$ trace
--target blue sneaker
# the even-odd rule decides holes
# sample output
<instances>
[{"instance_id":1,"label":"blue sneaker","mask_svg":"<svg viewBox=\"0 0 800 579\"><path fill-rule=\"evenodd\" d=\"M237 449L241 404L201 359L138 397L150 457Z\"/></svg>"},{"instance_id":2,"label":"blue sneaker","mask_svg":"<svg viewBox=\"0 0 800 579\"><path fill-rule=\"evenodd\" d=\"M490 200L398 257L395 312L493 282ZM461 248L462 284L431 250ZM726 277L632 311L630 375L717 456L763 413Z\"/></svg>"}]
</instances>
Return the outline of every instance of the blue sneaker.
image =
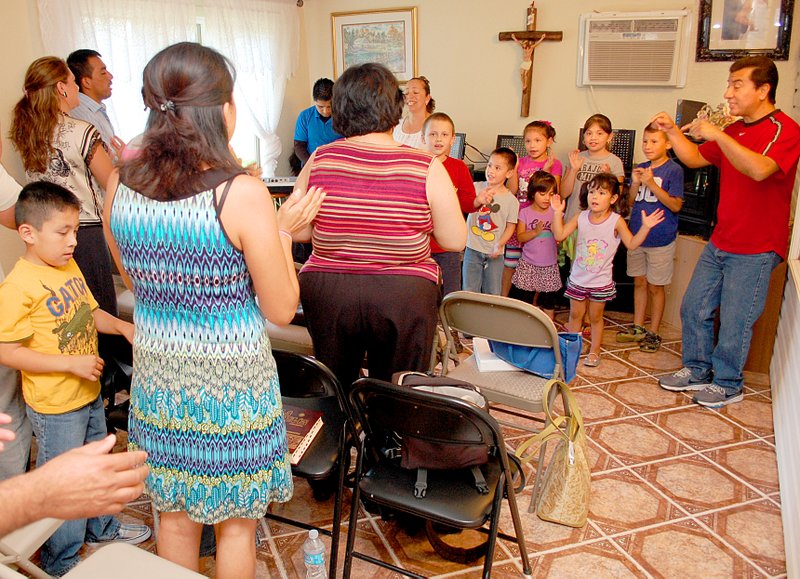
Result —
<instances>
[{"instance_id":1,"label":"blue sneaker","mask_svg":"<svg viewBox=\"0 0 800 579\"><path fill-rule=\"evenodd\" d=\"M739 402L743 400L743 390L741 389L735 392L731 393L723 388L715 384L710 384L693 396L693 402L708 408L719 408L728 404Z\"/></svg>"},{"instance_id":2,"label":"blue sneaker","mask_svg":"<svg viewBox=\"0 0 800 579\"><path fill-rule=\"evenodd\" d=\"M699 391L712 384L710 376L705 379L697 381L692 379L692 373L689 368L683 367L675 373L663 376L659 380L659 385L666 390L679 392L684 391Z\"/></svg>"}]
</instances>

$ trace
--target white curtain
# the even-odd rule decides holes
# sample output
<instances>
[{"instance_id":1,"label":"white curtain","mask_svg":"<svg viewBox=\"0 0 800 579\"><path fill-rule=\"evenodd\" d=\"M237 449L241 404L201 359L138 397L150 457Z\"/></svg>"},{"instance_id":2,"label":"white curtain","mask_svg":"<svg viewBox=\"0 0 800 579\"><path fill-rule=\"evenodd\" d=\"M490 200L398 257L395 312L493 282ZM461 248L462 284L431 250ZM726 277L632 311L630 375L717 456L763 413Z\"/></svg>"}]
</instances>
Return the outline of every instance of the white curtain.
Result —
<instances>
[{"instance_id":1,"label":"white curtain","mask_svg":"<svg viewBox=\"0 0 800 579\"><path fill-rule=\"evenodd\" d=\"M92 48L100 53L114 76L112 97L106 103L110 117L119 135L126 141L143 131L147 116L141 98L142 72L145 65L156 52L175 42L200 40L197 33L202 29L202 42L217 49L233 61L237 70L236 100L244 126L249 126L262 141L260 162L266 176L272 176L282 148L275 132L279 120L287 81L293 74L298 62L299 21L295 0L38 0L42 38L46 53L64 57L77 48Z\"/></svg>"}]
</instances>

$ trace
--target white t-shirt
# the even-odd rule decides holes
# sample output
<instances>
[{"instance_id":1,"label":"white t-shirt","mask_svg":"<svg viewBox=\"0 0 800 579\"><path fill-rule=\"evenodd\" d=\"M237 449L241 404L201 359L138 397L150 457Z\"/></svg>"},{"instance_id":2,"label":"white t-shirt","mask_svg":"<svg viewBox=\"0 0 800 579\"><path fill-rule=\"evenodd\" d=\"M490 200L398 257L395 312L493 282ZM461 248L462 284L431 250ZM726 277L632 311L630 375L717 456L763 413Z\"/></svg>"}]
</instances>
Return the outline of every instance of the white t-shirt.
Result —
<instances>
[{"instance_id":1,"label":"white t-shirt","mask_svg":"<svg viewBox=\"0 0 800 579\"><path fill-rule=\"evenodd\" d=\"M15 204L20 193L21 187L12 176L8 174L4 167L0 163L0 211L5 211ZM0 264L0 281L4 280L4 272Z\"/></svg>"},{"instance_id":2,"label":"white t-shirt","mask_svg":"<svg viewBox=\"0 0 800 579\"><path fill-rule=\"evenodd\" d=\"M422 141L422 130L414 133L406 133L402 131L403 119L399 124L395 126L393 133L393 137L396 142L410 146L424 151L424 145Z\"/></svg>"}]
</instances>

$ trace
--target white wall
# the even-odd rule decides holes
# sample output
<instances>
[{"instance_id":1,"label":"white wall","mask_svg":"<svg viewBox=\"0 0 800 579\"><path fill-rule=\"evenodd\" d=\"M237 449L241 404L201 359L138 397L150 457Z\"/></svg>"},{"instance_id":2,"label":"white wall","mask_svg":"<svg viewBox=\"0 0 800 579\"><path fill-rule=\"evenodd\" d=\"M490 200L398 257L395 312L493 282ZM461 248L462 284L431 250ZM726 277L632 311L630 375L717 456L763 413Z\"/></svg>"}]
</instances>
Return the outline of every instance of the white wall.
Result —
<instances>
[{"instance_id":1,"label":"white wall","mask_svg":"<svg viewBox=\"0 0 800 579\"><path fill-rule=\"evenodd\" d=\"M458 132L467 132L467 141L485 152L493 150L497 134L520 134L527 121L541 118L551 120L558 133L555 150L564 163L568 151L576 146L579 128L590 114L601 112L609 116L615 127L637 129L637 134L651 115L663 110L674 114L677 98L721 103L730 62L696 63L692 56L686 88L619 88L595 87L593 96L589 88L577 88L575 83L578 42L578 21L581 13L593 11L639 11L648 9L673 10L688 7L696 31L697 0L662 0L646 3L635 0L536 0L539 30L563 30L563 42L545 42L536 49L534 60L534 77L530 118L524 119L519 116L521 85L518 74L522 51L514 42L498 42L499 31L524 30L528 0L504 0L496 2L481 0L416 0L410 3L391 0L308 0L304 5L309 61L309 79L333 75L331 51L331 12L375 9L409 5L418 5L419 51L419 72L430 80L437 109L453 116ZM778 102L790 107L797 66L799 20L796 19L791 61L778 63L783 84L779 86Z\"/></svg>"},{"instance_id":2,"label":"white wall","mask_svg":"<svg viewBox=\"0 0 800 579\"><path fill-rule=\"evenodd\" d=\"M19 158L7 137L13 107L22 95L23 78L28 65L36 58L42 55L41 37L38 26L38 13L35 0L20 1L3 1L2 18L0 25L0 54L5 55L0 61L0 76L3 80L4 91L0 91L0 127L2 127L2 162L10 174L23 184L24 172ZM24 248L16 233L0 227L0 264L4 271L8 272Z\"/></svg>"}]
</instances>

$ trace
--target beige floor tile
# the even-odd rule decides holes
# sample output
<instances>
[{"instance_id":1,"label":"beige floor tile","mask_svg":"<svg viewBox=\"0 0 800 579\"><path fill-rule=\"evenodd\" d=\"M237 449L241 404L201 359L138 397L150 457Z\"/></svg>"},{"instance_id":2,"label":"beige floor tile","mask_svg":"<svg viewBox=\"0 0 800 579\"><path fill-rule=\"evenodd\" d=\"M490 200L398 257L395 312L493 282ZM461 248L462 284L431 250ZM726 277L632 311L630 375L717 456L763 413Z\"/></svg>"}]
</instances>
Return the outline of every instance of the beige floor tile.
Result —
<instances>
[{"instance_id":1,"label":"beige floor tile","mask_svg":"<svg viewBox=\"0 0 800 579\"><path fill-rule=\"evenodd\" d=\"M780 508L769 501L759 501L759 502L738 506L699 517L698 520L710 527L712 531L724 539L751 561L757 565L769 575L779 575L786 572Z\"/></svg>"},{"instance_id":2,"label":"beige floor tile","mask_svg":"<svg viewBox=\"0 0 800 579\"><path fill-rule=\"evenodd\" d=\"M692 404L688 407L648 417L662 428L692 448L698 450L704 450L754 439L753 435L734 422L727 420L717 412L701 408L696 405Z\"/></svg>"},{"instance_id":3,"label":"beige floor tile","mask_svg":"<svg viewBox=\"0 0 800 579\"><path fill-rule=\"evenodd\" d=\"M543 555L537 558L533 566L534 577L553 579L571 579L579 577L608 578L633 578L643 576L642 571L633 563L610 541L606 540L580 547Z\"/></svg>"},{"instance_id":4,"label":"beige floor tile","mask_svg":"<svg viewBox=\"0 0 800 579\"><path fill-rule=\"evenodd\" d=\"M614 458L628 466L674 457L691 452L688 448L672 438L647 420L637 417L614 422L598 424L587 428L587 435Z\"/></svg>"},{"instance_id":5,"label":"beige floor tile","mask_svg":"<svg viewBox=\"0 0 800 579\"><path fill-rule=\"evenodd\" d=\"M761 497L757 492L700 456L692 455L637 467L633 470L690 514L695 514L715 509L720 509Z\"/></svg>"},{"instance_id":6,"label":"beige floor tile","mask_svg":"<svg viewBox=\"0 0 800 579\"><path fill-rule=\"evenodd\" d=\"M754 441L743 444L707 451L702 454L717 464L743 479L756 488L768 495L778 491L779 485L777 463L774 447L762 441Z\"/></svg>"},{"instance_id":7,"label":"beige floor tile","mask_svg":"<svg viewBox=\"0 0 800 579\"><path fill-rule=\"evenodd\" d=\"M748 561L740 557L729 549L717 536L708 534L706 530L695 522L688 520L665 526L640 531L613 539L649 573L656 577L678 578L687 577L748 577L761 576Z\"/></svg>"}]
</instances>

